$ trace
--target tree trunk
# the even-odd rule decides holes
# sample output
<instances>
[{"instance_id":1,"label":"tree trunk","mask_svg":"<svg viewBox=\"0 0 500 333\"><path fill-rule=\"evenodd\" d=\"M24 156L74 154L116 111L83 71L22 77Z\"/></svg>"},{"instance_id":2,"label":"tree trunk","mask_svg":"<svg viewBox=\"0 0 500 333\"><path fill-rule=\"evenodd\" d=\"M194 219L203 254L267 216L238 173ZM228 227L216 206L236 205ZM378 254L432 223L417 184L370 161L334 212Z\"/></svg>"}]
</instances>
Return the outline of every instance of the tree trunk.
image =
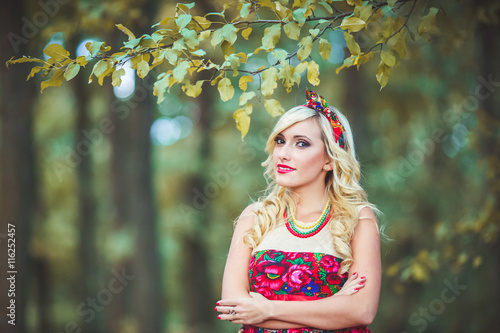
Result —
<instances>
[{"instance_id":1,"label":"tree trunk","mask_svg":"<svg viewBox=\"0 0 500 333\"><path fill-rule=\"evenodd\" d=\"M0 12L0 30L4 34L0 40L0 112L1 122L0 159L1 163L0 186L0 268L0 305L2 316L0 320L0 332L26 332L26 307L28 296L31 290L32 262L29 252L29 244L31 233L31 228L37 203L37 184L35 170L35 160L33 148L33 132L32 125L33 97L37 93L34 81L26 82L26 78L30 70L30 66L17 65L9 69L5 68L5 62L15 55L29 54L27 38L23 34L23 22L21 18L27 14L21 0L5 6ZM6 322L11 319L5 316L6 309L15 300L15 309L9 310L9 313L15 313L15 326ZM7 265L8 244L12 250L15 244L15 262L13 266ZM8 293L9 289L14 288L15 295ZM9 282L6 277L14 277ZM18 273L9 273L11 270Z\"/></svg>"}]
</instances>

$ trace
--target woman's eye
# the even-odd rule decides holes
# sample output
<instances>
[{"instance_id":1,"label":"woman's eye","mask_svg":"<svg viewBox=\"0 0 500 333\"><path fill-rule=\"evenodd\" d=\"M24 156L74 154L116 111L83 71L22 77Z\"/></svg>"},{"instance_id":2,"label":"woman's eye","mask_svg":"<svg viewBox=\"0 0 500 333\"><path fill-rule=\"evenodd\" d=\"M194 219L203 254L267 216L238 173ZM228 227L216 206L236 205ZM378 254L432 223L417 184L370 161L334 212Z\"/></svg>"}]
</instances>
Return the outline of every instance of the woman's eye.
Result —
<instances>
[{"instance_id":1,"label":"woman's eye","mask_svg":"<svg viewBox=\"0 0 500 333\"><path fill-rule=\"evenodd\" d=\"M306 141L298 141L297 144L298 147L307 147L311 145Z\"/></svg>"},{"instance_id":2,"label":"woman's eye","mask_svg":"<svg viewBox=\"0 0 500 333\"><path fill-rule=\"evenodd\" d=\"M275 144L283 144L285 142L284 139L280 138L276 138L273 140L277 143Z\"/></svg>"}]
</instances>

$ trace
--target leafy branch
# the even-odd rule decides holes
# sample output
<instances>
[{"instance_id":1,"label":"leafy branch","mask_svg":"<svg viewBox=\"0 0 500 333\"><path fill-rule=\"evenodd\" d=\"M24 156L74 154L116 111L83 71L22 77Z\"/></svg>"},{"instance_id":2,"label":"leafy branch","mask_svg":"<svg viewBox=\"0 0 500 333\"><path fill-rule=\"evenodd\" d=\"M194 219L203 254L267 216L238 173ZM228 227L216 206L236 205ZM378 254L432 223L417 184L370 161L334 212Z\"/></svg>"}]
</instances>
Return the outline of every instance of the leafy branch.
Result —
<instances>
[{"instance_id":1,"label":"leafy branch","mask_svg":"<svg viewBox=\"0 0 500 333\"><path fill-rule=\"evenodd\" d=\"M342 30L350 55L336 71L355 66L359 67L373 59L375 47L379 46L388 48L380 52L380 63L375 75L382 88L387 84L390 72L406 55L406 44L405 29L409 31L409 21L418 0L390 0L386 2L353 0L341 2L310 0L279 1L263 0L255 1L239 0L224 4L224 11L197 16L192 13L195 3L185 4L177 3L174 17L167 17L153 26L154 31L137 38L132 31L120 24L115 24L128 38L119 51L111 53L111 48L103 42L90 42L86 45L89 55L70 59L69 52L59 45L51 44L43 51L50 58L46 61L29 57L8 60L7 65L28 62L42 63L31 70L28 80L40 72L44 80L41 84L41 91L50 86L58 86L76 76L81 67L96 59L88 83L97 78L100 86L109 75L113 86L119 86L125 71L122 67L127 61L141 79L148 75L157 66L160 73L155 80L153 93L160 104L173 85L179 85L186 95L194 98L200 94L206 81L216 87L223 102L234 98L235 88L228 75L239 77L238 88L241 92L239 102L240 108L234 114L237 128L241 131L243 136L247 133L253 108L251 100L258 95L254 92L247 92L248 85L256 75L260 82L260 94L265 97L264 106L273 117L285 111L278 101L271 98L279 82L289 93L295 85L299 86L303 72L307 72L307 81L314 86L319 85L320 66L312 57L314 44L319 44L319 54L324 61L330 58L332 43L323 35L330 30ZM435 7L431 8L428 14L419 19L418 33L428 39L438 11ZM373 46L364 52L356 41L355 36L368 30L369 25L376 33L378 39ZM259 58L263 52L269 53L276 59L274 63L256 68L241 68L252 58ZM242 45L258 40L262 41L251 53L242 52ZM402 6L411 1L413 6L404 18L398 14ZM211 71L211 79L197 79L197 73ZM233 18L226 11L239 14ZM283 31L288 40L281 39ZM294 58L300 63L291 65ZM256 37L253 26L258 33Z\"/></svg>"}]
</instances>

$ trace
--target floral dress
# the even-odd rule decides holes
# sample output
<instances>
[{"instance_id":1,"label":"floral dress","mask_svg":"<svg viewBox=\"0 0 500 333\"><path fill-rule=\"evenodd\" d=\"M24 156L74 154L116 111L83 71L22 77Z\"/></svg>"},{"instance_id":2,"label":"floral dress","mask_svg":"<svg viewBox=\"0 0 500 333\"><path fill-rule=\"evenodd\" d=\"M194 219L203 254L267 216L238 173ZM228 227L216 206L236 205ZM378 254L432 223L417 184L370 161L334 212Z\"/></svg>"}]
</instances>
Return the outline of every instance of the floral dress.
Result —
<instances>
[{"instance_id":1,"label":"floral dress","mask_svg":"<svg viewBox=\"0 0 500 333\"><path fill-rule=\"evenodd\" d=\"M315 235L307 238L299 238L291 234L284 223L265 235L260 244L254 249L249 265L249 278L251 291L259 293L271 300L307 301L331 296L341 289L347 278L347 274L339 274L339 270L342 260L336 256L332 244L333 240L329 228L325 228ZM311 328L279 329L266 329L244 324L238 333L371 333L367 326L361 326L338 330L323 330Z\"/></svg>"}]
</instances>

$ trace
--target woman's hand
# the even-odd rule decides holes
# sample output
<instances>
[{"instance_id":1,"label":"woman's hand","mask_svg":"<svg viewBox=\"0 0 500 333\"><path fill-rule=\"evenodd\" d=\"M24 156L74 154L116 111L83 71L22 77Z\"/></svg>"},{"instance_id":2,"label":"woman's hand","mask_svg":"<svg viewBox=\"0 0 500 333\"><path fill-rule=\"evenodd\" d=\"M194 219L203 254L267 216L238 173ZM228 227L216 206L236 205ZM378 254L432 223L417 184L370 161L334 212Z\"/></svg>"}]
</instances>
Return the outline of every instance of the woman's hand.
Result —
<instances>
[{"instance_id":1,"label":"woman's hand","mask_svg":"<svg viewBox=\"0 0 500 333\"><path fill-rule=\"evenodd\" d=\"M347 296L352 295L358 292L359 290L360 289L364 287L364 284L366 280L367 279L363 276L360 277L358 273L353 273L350 278L346 281L342 288L336 293L335 292L334 296L338 295L342 295Z\"/></svg>"},{"instance_id":2,"label":"woman's hand","mask_svg":"<svg viewBox=\"0 0 500 333\"><path fill-rule=\"evenodd\" d=\"M260 323L269 319L273 311L274 306L272 302L260 294L252 292L249 293L250 298L241 298L220 300L215 308L216 311L221 312L217 319L230 321L233 323L247 325L255 325Z\"/></svg>"}]
</instances>

